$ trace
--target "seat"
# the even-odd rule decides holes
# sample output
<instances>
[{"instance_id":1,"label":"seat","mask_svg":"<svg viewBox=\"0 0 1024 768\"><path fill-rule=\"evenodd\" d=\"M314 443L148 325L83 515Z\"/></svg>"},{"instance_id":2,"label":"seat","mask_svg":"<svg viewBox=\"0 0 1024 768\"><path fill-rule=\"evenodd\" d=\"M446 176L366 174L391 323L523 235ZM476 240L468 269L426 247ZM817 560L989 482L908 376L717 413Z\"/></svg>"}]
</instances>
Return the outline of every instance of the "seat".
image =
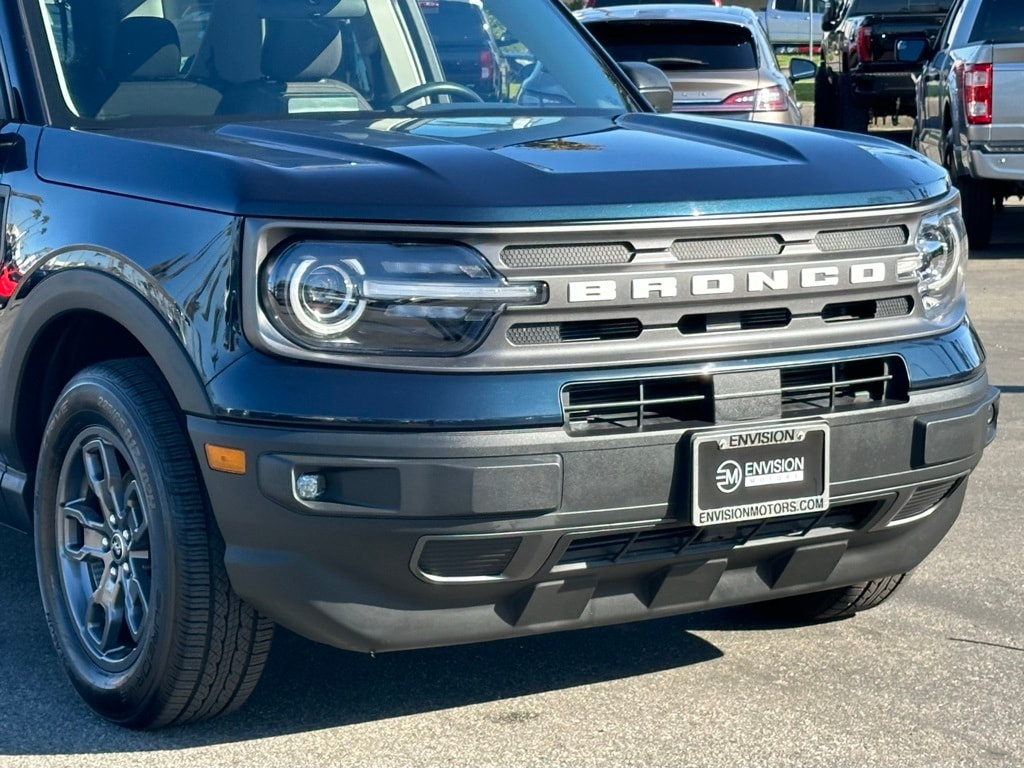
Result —
<instances>
[{"instance_id":1,"label":"seat","mask_svg":"<svg viewBox=\"0 0 1024 768\"><path fill-rule=\"evenodd\" d=\"M284 114L368 110L373 109L360 92L350 85L331 78L341 64L343 51L341 34L337 21L330 19L267 19L260 61L262 79L239 84L226 91L218 111L223 114Z\"/></svg>"},{"instance_id":2,"label":"seat","mask_svg":"<svg viewBox=\"0 0 1024 768\"><path fill-rule=\"evenodd\" d=\"M204 84L182 78L180 74L181 58L178 35L172 21L157 17L129 17L120 22L115 32L113 74L118 85L97 112L96 117L102 119L146 115L214 115L221 98L220 92Z\"/></svg>"}]
</instances>

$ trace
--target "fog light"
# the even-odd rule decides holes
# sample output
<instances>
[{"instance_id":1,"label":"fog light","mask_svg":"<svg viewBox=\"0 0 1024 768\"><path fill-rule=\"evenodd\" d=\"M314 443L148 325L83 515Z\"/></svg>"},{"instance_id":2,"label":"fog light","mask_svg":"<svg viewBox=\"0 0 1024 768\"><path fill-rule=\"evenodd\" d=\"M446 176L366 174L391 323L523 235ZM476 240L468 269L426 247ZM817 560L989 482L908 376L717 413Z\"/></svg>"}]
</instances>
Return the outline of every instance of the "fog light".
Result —
<instances>
[{"instance_id":1,"label":"fog light","mask_svg":"<svg viewBox=\"0 0 1024 768\"><path fill-rule=\"evenodd\" d=\"M298 476L295 480L295 493L299 499L307 501L314 501L322 498L326 490L326 479L322 474L316 473L305 473Z\"/></svg>"}]
</instances>

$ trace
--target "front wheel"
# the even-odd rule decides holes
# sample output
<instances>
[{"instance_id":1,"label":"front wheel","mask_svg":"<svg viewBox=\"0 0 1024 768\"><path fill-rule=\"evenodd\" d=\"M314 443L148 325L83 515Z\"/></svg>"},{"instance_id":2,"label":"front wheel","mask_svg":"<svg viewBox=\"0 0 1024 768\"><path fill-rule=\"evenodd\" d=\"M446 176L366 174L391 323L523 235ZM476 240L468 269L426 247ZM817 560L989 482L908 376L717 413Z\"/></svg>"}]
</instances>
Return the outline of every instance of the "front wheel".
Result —
<instances>
[{"instance_id":1,"label":"front wheel","mask_svg":"<svg viewBox=\"0 0 1024 768\"><path fill-rule=\"evenodd\" d=\"M773 600L757 604L758 611L763 615L778 619L800 623L827 621L846 617L875 607L889 599L906 580L910 574L900 574L879 579L859 583L846 587Z\"/></svg>"},{"instance_id":2,"label":"front wheel","mask_svg":"<svg viewBox=\"0 0 1024 768\"><path fill-rule=\"evenodd\" d=\"M269 653L273 625L232 592L223 563L223 543L207 510L193 457L174 403L152 361L131 359L102 363L77 374L62 392L47 423L40 452L35 493L35 542L41 595L55 647L75 688L89 705L109 720L134 728L154 728L209 718L240 706L255 686Z\"/></svg>"}]
</instances>

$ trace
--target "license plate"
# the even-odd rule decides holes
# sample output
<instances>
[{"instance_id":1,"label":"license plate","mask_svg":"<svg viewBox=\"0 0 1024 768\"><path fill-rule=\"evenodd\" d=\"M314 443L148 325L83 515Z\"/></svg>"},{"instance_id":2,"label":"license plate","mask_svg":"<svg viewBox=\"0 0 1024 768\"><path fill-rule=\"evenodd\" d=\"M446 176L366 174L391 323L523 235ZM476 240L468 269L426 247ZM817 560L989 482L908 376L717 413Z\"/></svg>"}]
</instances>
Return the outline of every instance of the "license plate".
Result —
<instances>
[{"instance_id":1,"label":"license plate","mask_svg":"<svg viewBox=\"0 0 1024 768\"><path fill-rule=\"evenodd\" d=\"M767 425L697 433L692 438L692 524L701 527L825 511L829 503L829 425L823 422Z\"/></svg>"}]
</instances>

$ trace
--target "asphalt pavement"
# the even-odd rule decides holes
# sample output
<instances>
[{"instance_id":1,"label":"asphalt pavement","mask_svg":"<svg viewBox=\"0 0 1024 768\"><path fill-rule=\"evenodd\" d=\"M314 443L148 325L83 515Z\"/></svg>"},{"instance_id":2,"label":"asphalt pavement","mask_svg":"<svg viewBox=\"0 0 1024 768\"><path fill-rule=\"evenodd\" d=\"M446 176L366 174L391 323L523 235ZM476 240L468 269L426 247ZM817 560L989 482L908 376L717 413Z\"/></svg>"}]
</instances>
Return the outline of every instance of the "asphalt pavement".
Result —
<instances>
[{"instance_id":1,"label":"asphalt pavement","mask_svg":"<svg viewBox=\"0 0 1024 768\"><path fill-rule=\"evenodd\" d=\"M972 316L988 347L990 378L1004 391L999 436L971 481L965 510L953 531L891 602L851 619L802 628L759 623L746 609L731 609L630 625L462 647L370 657L332 650L279 630L266 673L249 703L240 712L214 722L155 733L133 733L105 723L79 702L59 666L42 617L29 538L0 528L0 768L19 766L250 766L1024 766L1024 477L1024 332L1020 321L1024 280L1024 206L1001 214L994 248L974 255L968 271Z\"/></svg>"}]
</instances>

